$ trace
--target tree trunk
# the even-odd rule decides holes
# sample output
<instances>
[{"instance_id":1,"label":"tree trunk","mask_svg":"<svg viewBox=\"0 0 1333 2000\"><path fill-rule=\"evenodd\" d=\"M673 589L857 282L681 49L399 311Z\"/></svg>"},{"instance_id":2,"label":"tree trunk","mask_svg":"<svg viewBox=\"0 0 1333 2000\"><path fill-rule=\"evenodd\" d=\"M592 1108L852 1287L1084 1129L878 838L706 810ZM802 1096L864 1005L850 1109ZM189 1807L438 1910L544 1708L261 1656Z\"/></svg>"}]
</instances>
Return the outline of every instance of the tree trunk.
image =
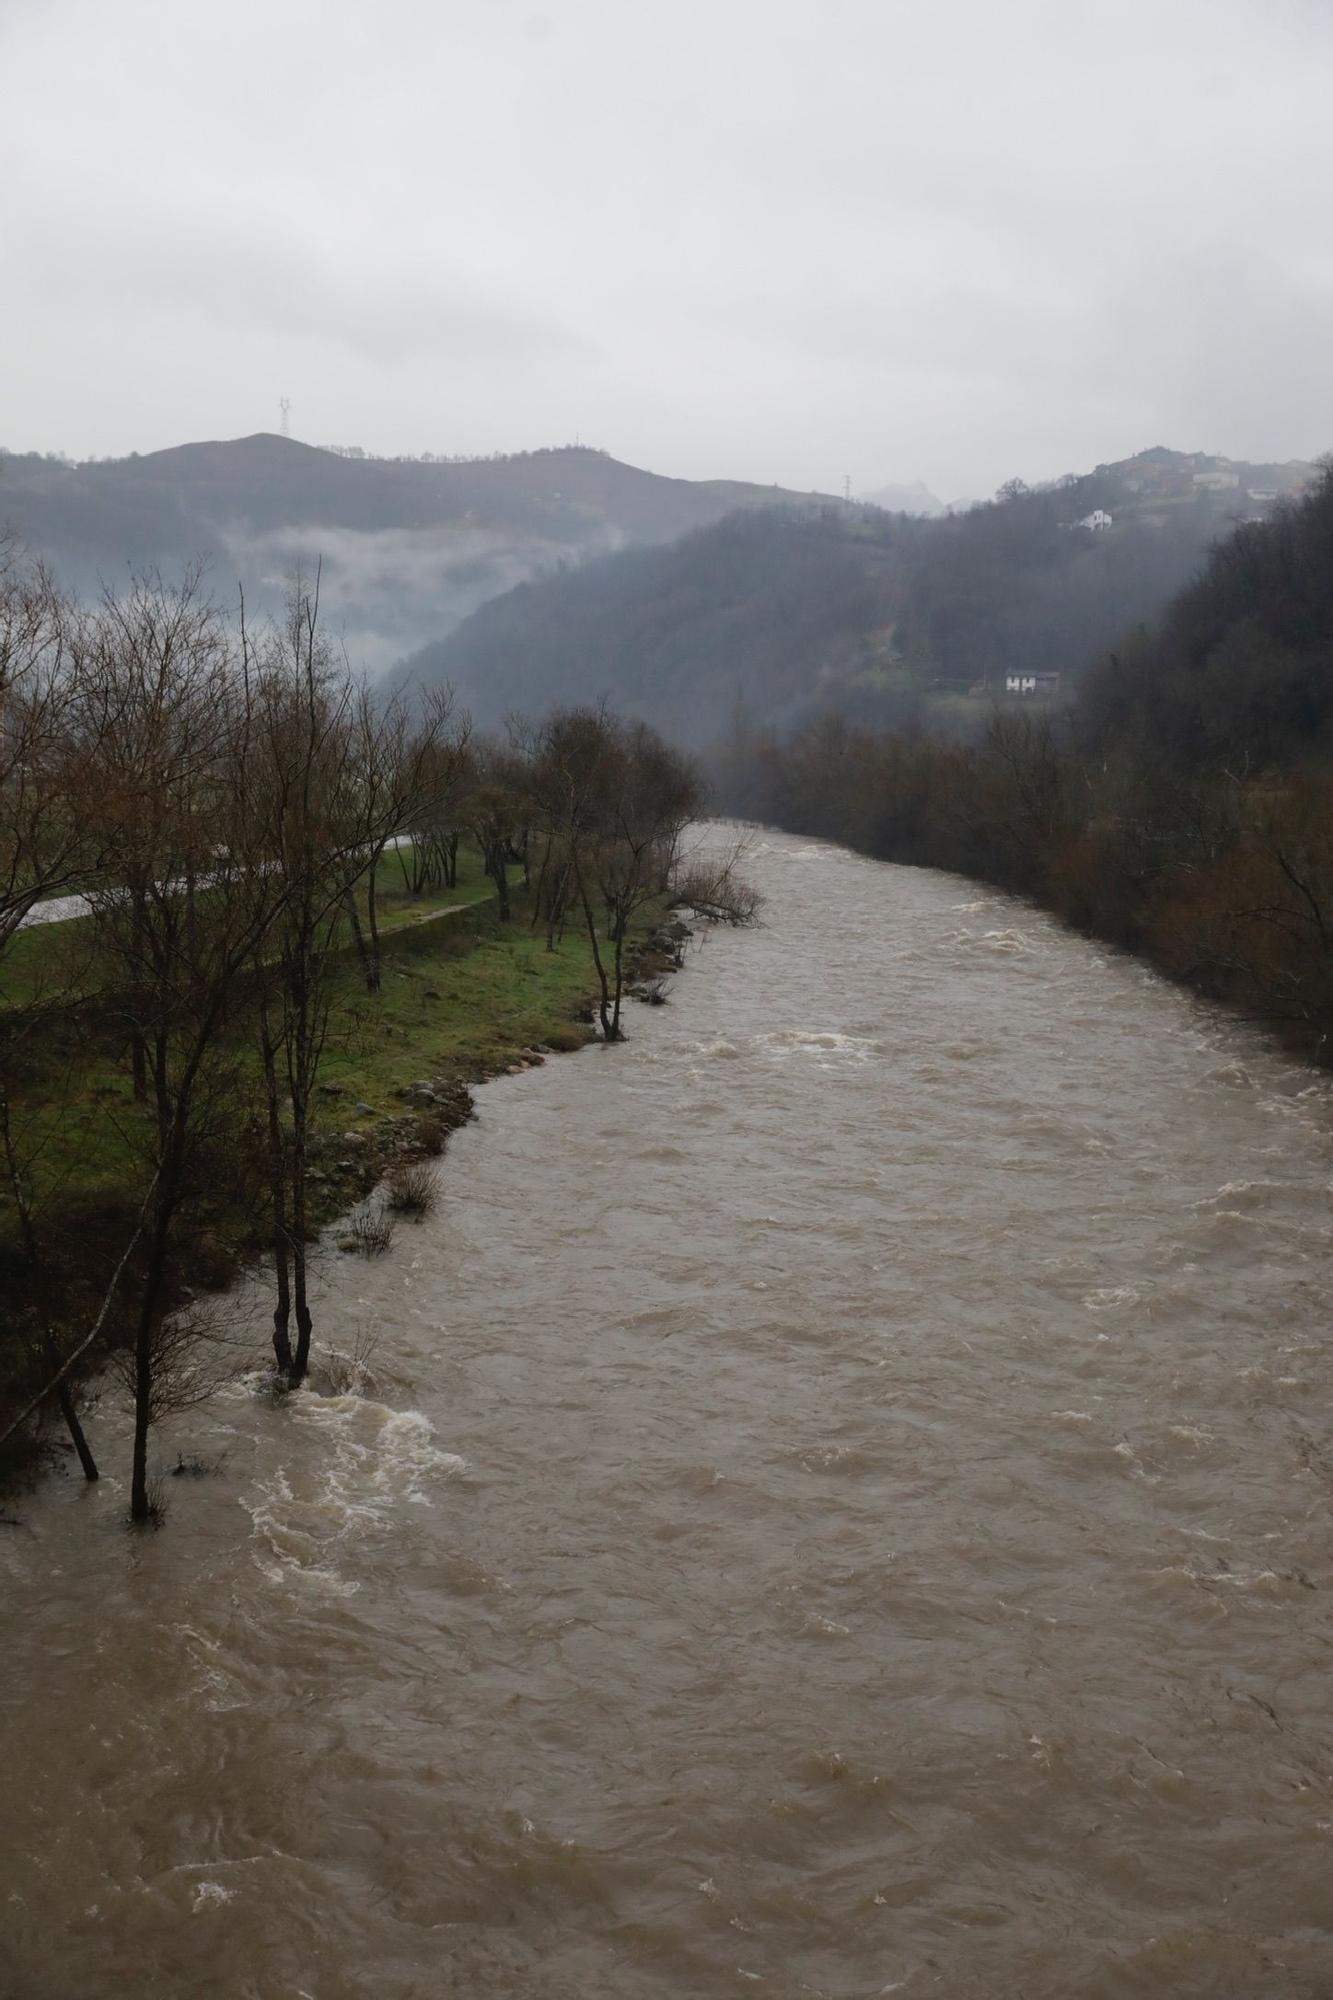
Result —
<instances>
[{"instance_id":1,"label":"tree trunk","mask_svg":"<svg viewBox=\"0 0 1333 2000\"><path fill-rule=\"evenodd\" d=\"M154 1090L159 1138L157 1174L152 1209L152 1228L141 1292L134 1347L134 1426L130 1518L136 1525L151 1521L154 1512L147 1487L147 1450L154 1391L154 1344L159 1302L165 1278L172 1221L181 1188L187 1151L191 1088L184 1083L173 1096L169 1081L167 1036L160 1030L154 1040L153 1061Z\"/></svg>"},{"instance_id":2,"label":"tree trunk","mask_svg":"<svg viewBox=\"0 0 1333 2000\"><path fill-rule=\"evenodd\" d=\"M131 1051L134 1099L137 1103L146 1101L148 1093L148 1065L146 1040L138 1024L143 1018L145 1009L143 994L136 988L132 992L133 1019L135 1024L131 1033ZM146 899L141 887L135 886L131 891L131 906L134 912L134 935L140 939L144 936Z\"/></svg>"},{"instance_id":3,"label":"tree trunk","mask_svg":"<svg viewBox=\"0 0 1333 2000\"><path fill-rule=\"evenodd\" d=\"M291 1153L292 1224L290 1234L293 1269L293 1293L297 1330L297 1344L291 1371L292 1380L299 1385L308 1372L313 1321L308 1302L307 1283L307 1202L308 1090L312 1067L310 1043L309 999L304 1000L307 1016L301 1023L301 1040L291 1094L293 1129Z\"/></svg>"},{"instance_id":4,"label":"tree trunk","mask_svg":"<svg viewBox=\"0 0 1333 2000\"><path fill-rule=\"evenodd\" d=\"M366 969L367 991L378 992L381 982L380 947L377 920L377 873L380 857L378 852L371 861L367 874L367 912L370 943L369 957Z\"/></svg>"},{"instance_id":5,"label":"tree trunk","mask_svg":"<svg viewBox=\"0 0 1333 2000\"><path fill-rule=\"evenodd\" d=\"M360 966L369 986L370 980L368 954L358 911L356 905L354 889L348 889L344 895L343 901Z\"/></svg>"},{"instance_id":6,"label":"tree trunk","mask_svg":"<svg viewBox=\"0 0 1333 2000\"><path fill-rule=\"evenodd\" d=\"M151 1366L146 1371L147 1386L139 1379L142 1372L136 1360L136 1382L130 1519L137 1525L151 1520L152 1509L147 1487L147 1447L150 1418Z\"/></svg>"},{"instance_id":7,"label":"tree trunk","mask_svg":"<svg viewBox=\"0 0 1333 2000\"><path fill-rule=\"evenodd\" d=\"M613 1025L610 1011L611 999L609 981L599 944L597 930L589 900L580 870L576 880L600 987L599 1014L604 1038L609 1042L617 1039L617 1033Z\"/></svg>"},{"instance_id":8,"label":"tree trunk","mask_svg":"<svg viewBox=\"0 0 1333 2000\"><path fill-rule=\"evenodd\" d=\"M543 847L543 853L529 923L530 930L535 929L540 917L546 916L547 920L548 949L550 949L550 900L546 892L551 860L551 841L548 835Z\"/></svg>"},{"instance_id":9,"label":"tree trunk","mask_svg":"<svg viewBox=\"0 0 1333 2000\"><path fill-rule=\"evenodd\" d=\"M289 1329L291 1308L288 1234L286 1220L286 1177L275 1053L265 1013L261 1023L261 1045L266 1093L276 1298L273 1320L273 1345L277 1367L284 1373L291 1373L292 1363Z\"/></svg>"},{"instance_id":10,"label":"tree trunk","mask_svg":"<svg viewBox=\"0 0 1333 2000\"><path fill-rule=\"evenodd\" d=\"M8 1176L19 1224L26 1261L33 1276L38 1277L42 1269L37 1236L13 1141L7 1088L0 1084L0 1129ZM58 1405L87 1480L94 1483L100 1476L78 1416L68 1381L62 1377L57 1388ZM57 1375L64 1362L49 1324L42 1335L41 1346L46 1365ZM26 1350L31 1351L26 1335L20 1335Z\"/></svg>"},{"instance_id":11,"label":"tree trunk","mask_svg":"<svg viewBox=\"0 0 1333 2000\"><path fill-rule=\"evenodd\" d=\"M622 914L616 918L614 933L614 1001L612 1019L612 1032L607 1039L621 1040L621 1012L623 988L623 955L625 931L625 920Z\"/></svg>"},{"instance_id":12,"label":"tree trunk","mask_svg":"<svg viewBox=\"0 0 1333 2000\"><path fill-rule=\"evenodd\" d=\"M133 1095L136 1102L144 1102L147 1097L147 1053L143 1036L135 1029L131 1036L131 1052L133 1087Z\"/></svg>"},{"instance_id":13,"label":"tree trunk","mask_svg":"<svg viewBox=\"0 0 1333 2000\"><path fill-rule=\"evenodd\" d=\"M99 1471L83 1430L67 1380L61 1381L57 1391L58 1404L86 1480L91 1483L98 1481ZM58 1366L59 1360L52 1343L51 1348L51 1358Z\"/></svg>"},{"instance_id":14,"label":"tree trunk","mask_svg":"<svg viewBox=\"0 0 1333 2000\"><path fill-rule=\"evenodd\" d=\"M153 1373L153 1342L157 1305L165 1269L170 1207L160 1190L147 1269L144 1279L136 1332L134 1356L134 1423L130 1520L139 1525L152 1520L153 1510L147 1485L147 1448L152 1415Z\"/></svg>"},{"instance_id":15,"label":"tree trunk","mask_svg":"<svg viewBox=\"0 0 1333 2000\"><path fill-rule=\"evenodd\" d=\"M293 1263L293 1290L297 1330L297 1343L290 1378L297 1384L303 1381L308 1371L313 1325L313 1320L308 1301L306 1239L306 1204L303 1174L299 1190L294 1190L293 1203L292 1257Z\"/></svg>"}]
</instances>

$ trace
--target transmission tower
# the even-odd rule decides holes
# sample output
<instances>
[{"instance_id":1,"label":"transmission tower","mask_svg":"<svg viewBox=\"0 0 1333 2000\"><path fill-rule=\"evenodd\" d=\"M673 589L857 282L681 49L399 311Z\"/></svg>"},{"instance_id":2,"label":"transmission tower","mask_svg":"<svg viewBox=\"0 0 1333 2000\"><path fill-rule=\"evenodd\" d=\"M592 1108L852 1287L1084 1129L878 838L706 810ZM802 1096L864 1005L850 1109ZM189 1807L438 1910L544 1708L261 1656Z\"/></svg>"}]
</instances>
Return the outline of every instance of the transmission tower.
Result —
<instances>
[{"instance_id":1,"label":"transmission tower","mask_svg":"<svg viewBox=\"0 0 1333 2000\"><path fill-rule=\"evenodd\" d=\"M285 395L280 398L279 406L281 415L280 435L285 438L290 438L291 434L290 425L290 399Z\"/></svg>"}]
</instances>

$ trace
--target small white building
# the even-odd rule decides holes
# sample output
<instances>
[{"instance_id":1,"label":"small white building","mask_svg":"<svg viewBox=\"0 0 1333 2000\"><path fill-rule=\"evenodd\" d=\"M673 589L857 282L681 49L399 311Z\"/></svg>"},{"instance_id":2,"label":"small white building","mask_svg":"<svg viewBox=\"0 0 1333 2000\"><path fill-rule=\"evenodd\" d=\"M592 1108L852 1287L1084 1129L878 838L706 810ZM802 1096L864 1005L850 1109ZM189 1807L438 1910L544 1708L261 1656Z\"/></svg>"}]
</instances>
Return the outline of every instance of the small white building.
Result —
<instances>
[{"instance_id":1,"label":"small white building","mask_svg":"<svg viewBox=\"0 0 1333 2000\"><path fill-rule=\"evenodd\" d=\"M1006 694L1028 697L1037 696L1054 696L1059 690L1061 677L1058 672L1036 672L1019 671L1006 673L1004 685Z\"/></svg>"},{"instance_id":2,"label":"small white building","mask_svg":"<svg viewBox=\"0 0 1333 2000\"><path fill-rule=\"evenodd\" d=\"M1092 531L1100 531L1108 529L1113 525L1113 516L1104 509L1097 508L1077 523L1079 527Z\"/></svg>"}]
</instances>

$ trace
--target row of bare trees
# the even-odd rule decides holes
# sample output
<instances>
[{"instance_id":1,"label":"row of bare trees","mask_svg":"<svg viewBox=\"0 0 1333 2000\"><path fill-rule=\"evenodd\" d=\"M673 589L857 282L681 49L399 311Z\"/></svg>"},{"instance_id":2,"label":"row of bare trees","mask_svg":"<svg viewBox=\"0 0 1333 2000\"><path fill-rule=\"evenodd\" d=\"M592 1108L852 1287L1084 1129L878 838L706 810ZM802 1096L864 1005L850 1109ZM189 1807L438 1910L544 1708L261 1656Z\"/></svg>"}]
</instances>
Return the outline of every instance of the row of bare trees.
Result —
<instances>
[{"instance_id":1,"label":"row of bare trees","mask_svg":"<svg viewBox=\"0 0 1333 2000\"><path fill-rule=\"evenodd\" d=\"M472 839L493 882L501 921L512 919L511 870L532 890L531 925L543 927L547 949L554 950L572 922L586 932L598 983L597 1014L606 1041L621 1040L628 950L640 913L666 896L692 903L710 917L741 921L754 913L754 896L736 877L733 856L682 866L684 835L704 810L704 789L695 765L646 724L624 721L603 705L558 711L538 726L512 720L503 742L460 741L447 772L412 822L414 888L450 887L450 851L455 859L460 829Z\"/></svg>"},{"instance_id":2,"label":"row of bare trees","mask_svg":"<svg viewBox=\"0 0 1333 2000\"><path fill-rule=\"evenodd\" d=\"M382 980L378 899L386 869L400 871L406 894L437 898L457 887L460 841L474 845L494 886L498 919L513 921L515 880L530 887L531 920L554 951L571 926L586 933L597 977L597 1014L606 1040L620 1040L629 948L639 914L681 879L682 836L702 806L695 770L651 731L596 708L559 714L539 726L512 724L501 742L479 741L445 692L385 699L355 677L322 628L318 577L295 581L284 622L260 629L218 610L194 570L175 586L148 577L81 609L11 553L0 570L0 1145L9 1222L0 1240L20 1279L8 1337L23 1350L32 1397L3 1396L15 1372L0 1346L0 1432L45 1402L59 1406L89 1478L98 1472L70 1390L74 1363L110 1326L133 1403L131 1518L153 1517L148 1442L154 1422L207 1389L206 1352L179 1306L191 1235L222 1197L264 1219L273 1270L272 1348L279 1380L294 1387L308 1374L313 1330L308 1267L312 1123L336 985L351 952L370 995ZM118 1228L75 1273L38 1192L37 1145L25 1138L35 1077L50 1097L52 1046L70 1045L68 1089L81 1090L77 1043L86 1035L125 1078L104 1108L125 1178ZM62 893L79 897L77 970L54 979L39 906ZM712 914L737 914L740 893L725 868L695 869L683 889Z\"/></svg>"},{"instance_id":3,"label":"row of bare trees","mask_svg":"<svg viewBox=\"0 0 1333 2000\"><path fill-rule=\"evenodd\" d=\"M350 674L319 628L318 584L294 587L285 626L257 633L218 612L194 571L174 588L145 577L88 611L66 604L46 577L10 560L0 601L0 869L0 983L24 923L51 894L78 890L96 972L78 996L84 1015L125 1052L137 1112L121 1124L128 1168L144 1187L130 1257L115 1267L134 1412L131 1517L149 1519L148 1438L153 1420L200 1389L172 1289L183 1227L237 1138L237 1105L248 1100L247 1040L257 1041L275 1282L274 1352L285 1379L299 1383L308 1368L312 1325L306 1278L308 1144L311 1106L327 1026L330 976L353 892L368 893L368 935L358 937L370 985L379 982L373 875L386 849L448 784L466 733L452 725L449 699L380 701ZM7 1178L30 1279L47 1256L11 1109L25 1046L70 995L24 993L5 1006L0 1085ZM65 1386L50 1280L26 1288L49 1302L39 1348ZM95 1470L85 1438L76 1434L85 1470Z\"/></svg>"},{"instance_id":4,"label":"row of bare trees","mask_svg":"<svg viewBox=\"0 0 1333 2000\"><path fill-rule=\"evenodd\" d=\"M1333 763L1317 755L1285 768L1247 769L1243 762L1185 765L1142 736L1094 745L1080 742L1074 718L997 713L974 744L946 743L912 732L873 732L827 716L785 742L755 743L748 766L730 772L734 809L793 831L824 836L884 859L936 867L987 880L1047 907L1074 927L1142 954L1180 980L1267 1025L1324 1063L1333 1062Z\"/></svg>"}]
</instances>

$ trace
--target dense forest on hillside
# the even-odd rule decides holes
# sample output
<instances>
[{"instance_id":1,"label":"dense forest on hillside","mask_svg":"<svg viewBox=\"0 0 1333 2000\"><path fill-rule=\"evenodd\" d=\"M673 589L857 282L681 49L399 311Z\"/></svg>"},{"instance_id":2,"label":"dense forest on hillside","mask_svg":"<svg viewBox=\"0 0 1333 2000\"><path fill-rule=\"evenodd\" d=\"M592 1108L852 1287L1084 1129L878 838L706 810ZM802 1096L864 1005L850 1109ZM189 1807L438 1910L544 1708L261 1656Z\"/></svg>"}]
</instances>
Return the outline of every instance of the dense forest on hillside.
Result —
<instances>
[{"instance_id":1,"label":"dense forest on hillside","mask_svg":"<svg viewBox=\"0 0 1333 2000\"><path fill-rule=\"evenodd\" d=\"M1333 1057L1333 467L1301 503L1283 503L1268 521L1245 523L1211 553L1199 577L1177 596L1152 631L1135 634L1090 673L1066 712L996 712L977 743L948 743L916 730L872 731L826 715L783 741L774 735L733 742L721 764L720 784L731 809L796 831L830 837L882 858L953 869L1031 897L1079 927L1144 953L1173 974L1290 1034L1322 1061Z\"/></svg>"},{"instance_id":2,"label":"dense forest on hillside","mask_svg":"<svg viewBox=\"0 0 1333 2000\"><path fill-rule=\"evenodd\" d=\"M376 459L261 434L239 440L199 443L117 460L74 463L53 455L0 453L0 529L52 564L65 587L87 601L131 572L155 567L170 575L202 556L212 564L215 587L226 597L242 584L252 609L278 614L290 571L321 561L352 657L373 669L442 634L481 603L526 578L593 552L667 541L740 508L792 501L799 496L743 482L673 480L621 463L604 452L579 445L478 459Z\"/></svg>"},{"instance_id":3,"label":"dense forest on hillside","mask_svg":"<svg viewBox=\"0 0 1333 2000\"><path fill-rule=\"evenodd\" d=\"M792 727L823 708L878 726L921 723L954 735L977 727L1009 673L1080 675L1132 625L1155 617L1195 571L1212 542L1239 518L1268 510L1278 489L1300 484L1309 467L1246 467L1158 450L1035 490L1012 481L993 502L936 520L830 503L794 510L754 512L701 530L666 548L629 552L529 583L483 606L452 635L415 655L405 669L421 683L447 682L486 721L555 700L581 701L607 695L680 739L702 748L739 724Z\"/></svg>"}]
</instances>

